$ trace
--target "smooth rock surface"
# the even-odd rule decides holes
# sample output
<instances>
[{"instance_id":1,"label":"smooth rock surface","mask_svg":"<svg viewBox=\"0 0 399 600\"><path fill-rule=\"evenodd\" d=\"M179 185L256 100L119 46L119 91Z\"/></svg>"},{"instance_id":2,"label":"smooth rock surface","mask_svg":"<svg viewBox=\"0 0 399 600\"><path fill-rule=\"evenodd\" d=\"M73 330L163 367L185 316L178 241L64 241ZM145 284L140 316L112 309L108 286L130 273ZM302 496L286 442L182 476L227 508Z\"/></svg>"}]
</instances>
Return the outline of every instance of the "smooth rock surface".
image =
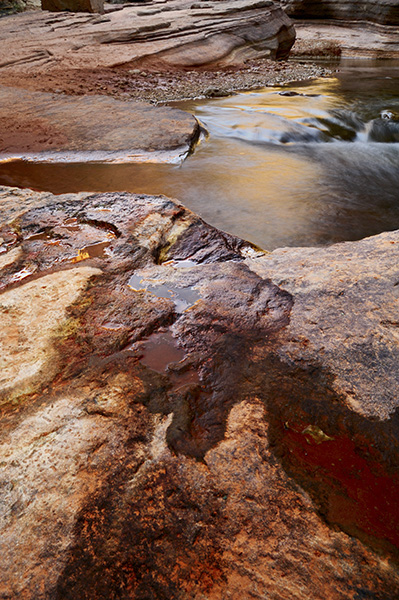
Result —
<instances>
[{"instance_id":1,"label":"smooth rock surface","mask_svg":"<svg viewBox=\"0 0 399 600\"><path fill-rule=\"evenodd\" d=\"M327 248L276 249L266 260L252 262L251 266L262 278L271 277L275 283L291 293L295 299L288 330L297 341L279 352L287 352L291 359L322 360L324 367L328 367L334 378L334 389L341 395L345 396L348 406L363 415L385 420L395 414L399 407L397 380L391 376L399 359L399 334L397 321L399 302L399 245L397 232L388 232L359 241L337 244ZM300 342L307 338L306 345Z\"/></svg>"},{"instance_id":2,"label":"smooth rock surface","mask_svg":"<svg viewBox=\"0 0 399 600\"><path fill-rule=\"evenodd\" d=\"M165 198L112 193L59 196L2 188L2 241L1 302L12 296L21 309L30 289L86 271L91 277L62 302L56 335L40 332L35 318L29 326L38 333L24 341L22 352L41 346L49 357L29 392L3 384L1 394L0 501L0 591L3 598L98 600L105 598L170 600L240 598L287 600L366 598L396 600L399 593L399 516L396 502L399 491L399 456L396 382L398 378L397 299L399 232L323 249L284 249L266 255L239 239L215 230L175 201ZM50 323L56 305L44 301L38 322ZM20 207L24 197L29 205L24 213Z\"/></svg>"},{"instance_id":3,"label":"smooth rock surface","mask_svg":"<svg viewBox=\"0 0 399 600\"><path fill-rule=\"evenodd\" d=\"M13 157L25 157L31 160L53 159L58 162L91 160L112 161L173 161L185 156L199 137L200 127L195 118L186 112L168 107L156 107L143 102L128 103L100 96L81 97L75 98L59 94L55 95L38 92L31 92L0 86L0 160L8 160ZM10 105L15 108L10 112Z\"/></svg>"},{"instance_id":4,"label":"smooth rock surface","mask_svg":"<svg viewBox=\"0 0 399 600\"><path fill-rule=\"evenodd\" d=\"M295 32L291 21L280 7L269 0L232 0L191 3L184 0L155 0L149 4L128 6L101 16L61 12L49 15L45 12L25 13L3 19L0 23L0 68L12 72L26 72L73 69L85 69L120 66L134 68L139 64L151 64L152 68L219 65L238 64L249 58L259 57L286 58L295 39Z\"/></svg>"}]
</instances>

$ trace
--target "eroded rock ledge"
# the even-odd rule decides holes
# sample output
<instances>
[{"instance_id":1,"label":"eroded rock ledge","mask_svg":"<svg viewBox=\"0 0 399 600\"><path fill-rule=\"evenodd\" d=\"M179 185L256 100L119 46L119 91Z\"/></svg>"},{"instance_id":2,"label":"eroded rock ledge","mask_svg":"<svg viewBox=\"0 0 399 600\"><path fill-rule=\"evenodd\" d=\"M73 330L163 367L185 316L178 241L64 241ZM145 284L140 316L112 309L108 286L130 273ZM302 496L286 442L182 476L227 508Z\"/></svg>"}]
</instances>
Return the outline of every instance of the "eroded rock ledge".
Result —
<instances>
[{"instance_id":1,"label":"eroded rock ledge","mask_svg":"<svg viewBox=\"0 0 399 600\"><path fill-rule=\"evenodd\" d=\"M104 15L75 14L69 13L28 12L0 20L0 68L10 72L20 72L74 69L94 69L119 66L130 67L150 63L157 68L168 67L199 67L214 65L239 64L247 59L257 57L286 58L295 39L295 31L289 18L279 6L270 0L232 0L191 3L181 0L153 0L152 2L124 8Z\"/></svg>"},{"instance_id":2,"label":"eroded rock ledge","mask_svg":"<svg viewBox=\"0 0 399 600\"><path fill-rule=\"evenodd\" d=\"M1 361L1 551L0 590L3 598L39 599L181 599L262 598L396 599L399 595L397 494L399 490L397 384L399 357L397 312L399 235L398 231L324 249L285 249L266 254L235 238L214 229L173 199L125 194L85 194L61 196L1 188Z\"/></svg>"},{"instance_id":3,"label":"eroded rock ledge","mask_svg":"<svg viewBox=\"0 0 399 600\"><path fill-rule=\"evenodd\" d=\"M398 46L399 38L398 28L399 20L399 6L396 0L362 0L354 2L350 0L282 0L281 5L289 16L294 20L297 36L294 52L297 56L313 58L318 55L327 57L341 54L345 57L380 58L399 58Z\"/></svg>"},{"instance_id":4,"label":"eroded rock ledge","mask_svg":"<svg viewBox=\"0 0 399 600\"><path fill-rule=\"evenodd\" d=\"M168 107L156 107L144 102L129 103L102 96L79 97L75 98L60 94L54 95L41 92L30 92L0 85L0 161L21 158L29 160L54 160L61 162L96 160L103 162L121 161L128 162L171 162L183 160L200 136L200 126L195 117L183 111Z\"/></svg>"}]
</instances>

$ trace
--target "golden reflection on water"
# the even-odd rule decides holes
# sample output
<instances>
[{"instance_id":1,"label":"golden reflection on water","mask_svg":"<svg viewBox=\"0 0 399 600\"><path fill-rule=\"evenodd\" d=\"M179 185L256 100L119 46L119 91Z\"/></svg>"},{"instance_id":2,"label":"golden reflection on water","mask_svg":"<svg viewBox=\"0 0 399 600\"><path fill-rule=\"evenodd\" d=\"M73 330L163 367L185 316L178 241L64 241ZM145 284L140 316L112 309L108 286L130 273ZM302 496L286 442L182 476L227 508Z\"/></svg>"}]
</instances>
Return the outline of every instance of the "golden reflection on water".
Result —
<instances>
[{"instance_id":1,"label":"golden reflection on water","mask_svg":"<svg viewBox=\"0 0 399 600\"><path fill-rule=\"evenodd\" d=\"M187 160L180 166L160 164L113 165L103 164L61 164L8 163L0 167L0 183L20 186L60 193L87 191L127 191L150 194L163 194L179 200L216 227L247 239L263 247L273 248L281 244L280 239L298 239L307 229L306 223L313 214L317 218L318 208L309 194L309 188L314 186L319 175L319 167L292 155L284 155L277 152L269 154L256 147L234 140L215 139L211 144L205 143Z\"/></svg>"},{"instance_id":2,"label":"golden reflection on water","mask_svg":"<svg viewBox=\"0 0 399 600\"><path fill-rule=\"evenodd\" d=\"M340 82L335 78L324 78L289 86L275 86L271 88L262 88L258 90L243 92L229 97L217 98L211 101L204 99L182 101L171 103L171 105L196 114L200 116L207 113L207 106L212 110L216 107L241 111L248 111L259 112L267 110L268 113L276 114L288 119L306 118L313 113L317 113L321 110L326 111L331 109L341 103ZM287 95L293 92L293 95Z\"/></svg>"},{"instance_id":3,"label":"golden reflection on water","mask_svg":"<svg viewBox=\"0 0 399 600\"><path fill-rule=\"evenodd\" d=\"M220 99L179 102L177 106L194 113L210 133L181 165L163 164L106 164L92 163L70 164L39 164L17 161L0 164L0 183L60 193L87 191L128 191L136 193L163 194L178 199L214 226L249 240L266 249L289 245L314 245L361 237L399 226L399 214L395 213L397 203L396 182L398 144L380 144L376 151L371 144L350 143L331 136L333 110L367 110L371 119L376 117L389 99L380 93L372 98L367 87L367 103L359 104L356 95L357 77L350 77L343 83L333 78L282 87L269 88ZM384 197L380 192L385 185Z\"/></svg>"}]
</instances>

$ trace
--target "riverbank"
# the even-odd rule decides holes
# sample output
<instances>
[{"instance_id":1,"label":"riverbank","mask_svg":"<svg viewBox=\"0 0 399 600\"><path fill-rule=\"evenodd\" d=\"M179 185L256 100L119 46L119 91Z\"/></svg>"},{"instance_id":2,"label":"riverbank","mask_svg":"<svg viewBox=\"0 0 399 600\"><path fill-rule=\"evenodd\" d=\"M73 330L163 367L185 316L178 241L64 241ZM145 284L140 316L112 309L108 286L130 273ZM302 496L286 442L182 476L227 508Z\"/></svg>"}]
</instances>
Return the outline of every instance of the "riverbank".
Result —
<instances>
[{"instance_id":1,"label":"riverbank","mask_svg":"<svg viewBox=\"0 0 399 600\"><path fill-rule=\"evenodd\" d=\"M95 94L108 95L121 100L143 100L155 103L165 102L190 98L225 96L238 91L254 89L266 86L280 85L294 81L308 80L331 75L334 70L325 65L312 62L286 61L275 61L264 59L254 59L240 66L215 69L205 69L187 70L175 69L153 70L136 68L132 69L96 69L42 72L18 74L4 72L2 76L2 84L14 87L21 87L28 90L62 93L70 95L90 95Z\"/></svg>"},{"instance_id":2,"label":"riverbank","mask_svg":"<svg viewBox=\"0 0 399 600\"><path fill-rule=\"evenodd\" d=\"M332 73L326 66L294 61L287 58L295 41L295 31L292 22L278 6L268 0L248 0L200 3L191 7L178 0L166 3L158 0L141 5L126 5L117 9L110 4L104 15L65 12L29 11L0 19L0 71L2 85L37 91L78 95L99 94L130 100L147 100L154 103L190 98L228 95L236 91L320 77Z\"/></svg>"}]
</instances>

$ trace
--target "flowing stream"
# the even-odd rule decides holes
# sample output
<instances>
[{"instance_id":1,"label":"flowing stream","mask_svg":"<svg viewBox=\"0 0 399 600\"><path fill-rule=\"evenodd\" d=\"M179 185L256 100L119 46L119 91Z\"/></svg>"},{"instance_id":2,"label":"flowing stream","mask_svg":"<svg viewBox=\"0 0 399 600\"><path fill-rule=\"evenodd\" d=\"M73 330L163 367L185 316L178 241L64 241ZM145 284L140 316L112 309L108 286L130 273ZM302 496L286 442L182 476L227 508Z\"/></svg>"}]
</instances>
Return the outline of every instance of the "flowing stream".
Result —
<instances>
[{"instance_id":1,"label":"flowing stream","mask_svg":"<svg viewBox=\"0 0 399 600\"><path fill-rule=\"evenodd\" d=\"M399 61L342 61L337 77L241 93L228 98L182 102L176 105L195 114L209 133L182 164L41 164L18 161L0 164L0 183L60 193L83 191L112 191L123 190L140 193L163 194L177 198L212 224L268 249L284 246L303 246L327 244L343 240L354 240L386 230L399 229Z\"/></svg>"}]
</instances>

